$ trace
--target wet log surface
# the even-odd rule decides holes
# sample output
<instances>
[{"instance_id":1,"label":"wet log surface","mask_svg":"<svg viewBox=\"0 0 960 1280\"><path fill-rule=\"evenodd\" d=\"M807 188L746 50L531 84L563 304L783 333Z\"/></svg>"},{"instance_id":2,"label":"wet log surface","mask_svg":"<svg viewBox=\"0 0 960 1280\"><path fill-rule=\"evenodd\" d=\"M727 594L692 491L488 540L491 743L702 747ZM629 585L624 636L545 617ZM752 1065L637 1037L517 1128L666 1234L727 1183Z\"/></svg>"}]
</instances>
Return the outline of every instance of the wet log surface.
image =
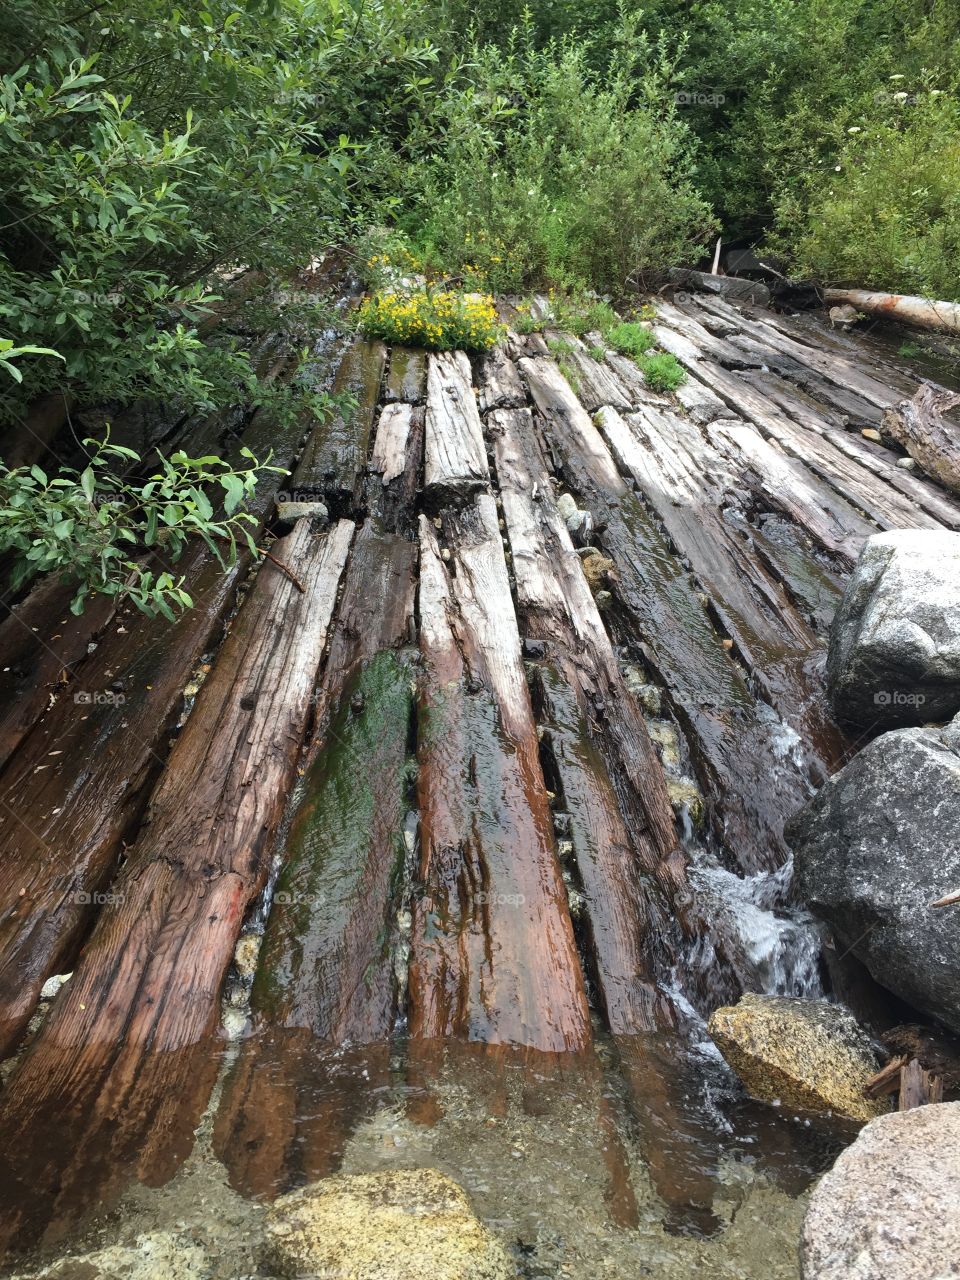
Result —
<instances>
[{"instance_id":1,"label":"wet log surface","mask_svg":"<svg viewBox=\"0 0 960 1280\"><path fill-rule=\"evenodd\" d=\"M394 963L396 896L405 850L403 820L409 803L414 672L399 648L406 643L413 614L417 547L401 535L385 534L369 519L355 540L323 678L315 700L320 726L311 764L298 788L299 802L280 853L281 867L261 950L251 1001L251 1032L228 1079L217 1122L216 1147L235 1187L247 1194L273 1194L332 1171L352 1126L386 1082L397 997Z\"/></svg>"},{"instance_id":2,"label":"wet log surface","mask_svg":"<svg viewBox=\"0 0 960 1280\"><path fill-rule=\"evenodd\" d=\"M75 972L8 1085L2 1117L3 1180L13 1210L5 1220L5 1236L17 1231L21 1243L40 1230L53 1240L92 1205L107 1206L135 1167L139 1179L153 1184L167 1179L188 1154L218 1068L219 992L245 912L265 880L270 842L292 777L353 527L343 521L326 536L316 535L305 520L276 549L304 585L303 593L270 563L264 566L223 647L220 658L171 754L142 835L130 851Z\"/></svg>"},{"instance_id":3,"label":"wet log surface","mask_svg":"<svg viewBox=\"0 0 960 1280\"><path fill-rule=\"evenodd\" d=\"M227 577L201 545L180 566L198 606L172 627L122 609L70 619L63 587L42 584L0 628L0 684L13 698L0 718L0 848L8 873L0 890L0 1034L14 1048L48 975L77 965L12 1069L0 1112L0 1178L5 1238L54 1240L92 1209L108 1209L130 1178L163 1184L182 1163L224 1057L218 1003L239 932L266 918L245 1037L227 1074L214 1125L214 1148L242 1194L267 1197L336 1169L353 1127L401 1086L412 1116L436 1114L441 1078L458 1086L482 1073L496 1115L519 1079L525 1108L541 1116L579 1085L593 1098L613 1220L632 1227L639 1213L604 1077L609 1072L671 1229L714 1231L713 1200L728 1151L706 1103L702 1060L691 1052L690 1017L753 979L709 914L702 870L754 874L783 906L783 823L846 750L823 708L820 665L828 623L863 540L881 527L960 527L960 501L929 477L897 468L898 452L857 433L914 393L910 379L857 339L710 298L661 305L653 330L691 372L675 396L653 392L630 359L605 349L601 336L518 337L477 360L355 343L348 350L332 389L354 392L357 409L313 430L296 477L265 482L253 505L262 538L280 486L357 517L321 535L302 524L274 550L307 589L266 561L217 654L246 559ZM311 423L304 417L286 428L240 407L174 426L177 443L296 459ZM573 547L560 486L593 516L595 549ZM796 1170L793 1141L756 1122L759 1158ZM706 803L707 825L695 833L672 785L693 774ZM210 671L180 736L169 749L186 682L204 657ZM268 376L288 376L290 357L270 341L258 347Z\"/></svg>"}]
</instances>

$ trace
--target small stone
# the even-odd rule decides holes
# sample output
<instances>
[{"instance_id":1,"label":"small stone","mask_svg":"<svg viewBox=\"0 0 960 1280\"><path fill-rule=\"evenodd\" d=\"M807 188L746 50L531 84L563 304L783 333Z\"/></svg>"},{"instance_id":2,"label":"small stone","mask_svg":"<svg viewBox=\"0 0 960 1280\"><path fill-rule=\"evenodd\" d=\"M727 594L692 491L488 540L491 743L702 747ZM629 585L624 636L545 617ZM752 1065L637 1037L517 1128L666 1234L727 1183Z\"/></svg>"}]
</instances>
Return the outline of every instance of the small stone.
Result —
<instances>
[{"instance_id":1,"label":"small stone","mask_svg":"<svg viewBox=\"0 0 960 1280\"><path fill-rule=\"evenodd\" d=\"M616 562L596 552L584 557L581 562L588 583L591 589L595 593L616 577Z\"/></svg>"},{"instance_id":2,"label":"small stone","mask_svg":"<svg viewBox=\"0 0 960 1280\"><path fill-rule=\"evenodd\" d=\"M917 469L917 464L914 458L910 457L904 457L897 460L897 467L906 471L913 471Z\"/></svg>"},{"instance_id":3,"label":"small stone","mask_svg":"<svg viewBox=\"0 0 960 1280\"><path fill-rule=\"evenodd\" d=\"M679 770L680 762L680 743L678 731L671 722L662 720L655 720L648 723L648 732L651 739L657 748L662 763L667 770Z\"/></svg>"},{"instance_id":4,"label":"small stone","mask_svg":"<svg viewBox=\"0 0 960 1280\"><path fill-rule=\"evenodd\" d=\"M861 431L862 438L878 443L882 441L881 433L877 430L872 428L866 428Z\"/></svg>"},{"instance_id":5,"label":"small stone","mask_svg":"<svg viewBox=\"0 0 960 1280\"><path fill-rule=\"evenodd\" d=\"M241 937L237 944L234 955L234 964L237 971L242 978L252 978L256 968L262 938L260 934L249 933Z\"/></svg>"},{"instance_id":6,"label":"small stone","mask_svg":"<svg viewBox=\"0 0 960 1280\"><path fill-rule=\"evenodd\" d=\"M56 975L48 978L41 988L40 997L41 1000L50 1000L54 998L64 984L72 977L72 972L60 975Z\"/></svg>"},{"instance_id":7,"label":"small stone","mask_svg":"<svg viewBox=\"0 0 960 1280\"><path fill-rule=\"evenodd\" d=\"M568 493L563 493L557 499L557 509L562 519L566 522L572 517L576 516L578 512L578 508L575 499Z\"/></svg>"},{"instance_id":8,"label":"small stone","mask_svg":"<svg viewBox=\"0 0 960 1280\"><path fill-rule=\"evenodd\" d=\"M693 826L698 827L702 825L705 814L705 805L703 797L695 783L690 778L666 778L667 792L674 810L679 814L686 812Z\"/></svg>"},{"instance_id":9,"label":"small stone","mask_svg":"<svg viewBox=\"0 0 960 1280\"><path fill-rule=\"evenodd\" d=\"M297 501L295 502L277 502L276 507L278 520L283 523L291 524L302 518L315 519L325 523L329 518L328 509L325 504L319 501Z\"/></svg>"}]
</instances>

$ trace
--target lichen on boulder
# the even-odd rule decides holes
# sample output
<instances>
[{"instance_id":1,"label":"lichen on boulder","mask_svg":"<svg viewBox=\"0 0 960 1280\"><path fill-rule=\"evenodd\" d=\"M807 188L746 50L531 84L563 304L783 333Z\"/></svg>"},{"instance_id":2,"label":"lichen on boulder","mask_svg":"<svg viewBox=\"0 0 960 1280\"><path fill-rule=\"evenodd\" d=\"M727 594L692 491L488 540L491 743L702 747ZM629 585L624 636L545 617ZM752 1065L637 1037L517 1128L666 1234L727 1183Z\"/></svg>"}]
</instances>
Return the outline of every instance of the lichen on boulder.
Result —
<instances>
[{"instance_id":1,"label":"lichen on boulder","mask_svg":"<svg viewBox=\"0 0 960 1280\"><path fill-rule=\"evenodd\" d=\"M862 1088L877 1069L876 1059L868 1039L848 1011L826 1001L746 994L737 1005L714 1010L707 1027L721 1053L740 1078L748 1092L756 1099L806 1111L829 1112L856 1121L867 1121L887 1110L888 1102L868 1099Z\"/></svg>"},{"instance_id":2,"label":"lichen on boulder","mask_svg":"<svg viewBox=\"0 0 960 1280\"><path fill-rule=\"evenodd\" d=\"M510 1280L516 1273L499 1242L474 1215L461 1187L434 1169L412 1169L330 1178L280 1198L272 1207L267 1224L269 1262L282 1276L329 1275L348 1280Z\"/></svg>"}]
</instances>

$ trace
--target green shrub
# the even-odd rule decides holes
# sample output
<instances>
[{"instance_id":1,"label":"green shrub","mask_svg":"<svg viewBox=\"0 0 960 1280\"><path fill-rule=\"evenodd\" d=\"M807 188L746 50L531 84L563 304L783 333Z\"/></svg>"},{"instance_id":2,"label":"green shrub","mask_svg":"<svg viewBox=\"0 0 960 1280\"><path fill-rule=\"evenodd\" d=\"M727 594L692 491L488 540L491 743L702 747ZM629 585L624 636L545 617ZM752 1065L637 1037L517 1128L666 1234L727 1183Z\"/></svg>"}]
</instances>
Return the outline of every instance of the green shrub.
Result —
<instances>
[{"instance_id":1,"label":"green shrub","mask_svg":"<svg viewBox=\"0 0 960 1280\"><path fill-rule=\"evenodd\" d=\"M686 379L686 374L673 355L665 353L643 356L637 361L649 386L657 391L675 391Z\"/></svg>"},{"instance_id":2,"label":"green shrub","mask_svg":"<svg viewBox=\"0 0 960 1280\"><path fill-rule=\"evenodd\" d=\"M365 335L391 343L437 350L485 351L494 346L502 334L493 299L488 296L425 288L377 293L365 299L359 311L358 326Z\"/></svg>"},{"instance_id":3,"label":"green shrub","mask_svg":"<svg viewBox=\"0 0 960 1280\"><path fill-rule=\"evenodd\" d=\"M635 322L622 322L612 327L605 335L607 340L612 347L621 353L636 359L645 354L655 343L655 338L651 331L640 324Z\"/></svg>"}]
</instances>

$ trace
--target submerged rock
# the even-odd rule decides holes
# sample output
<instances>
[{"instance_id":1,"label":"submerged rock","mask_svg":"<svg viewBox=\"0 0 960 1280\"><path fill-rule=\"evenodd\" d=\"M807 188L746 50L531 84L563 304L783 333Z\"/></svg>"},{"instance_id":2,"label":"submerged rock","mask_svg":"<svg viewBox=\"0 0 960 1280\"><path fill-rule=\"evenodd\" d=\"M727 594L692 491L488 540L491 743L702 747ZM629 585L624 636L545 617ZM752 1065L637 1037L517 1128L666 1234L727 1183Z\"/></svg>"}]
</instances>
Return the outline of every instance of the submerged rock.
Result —
<instances>
[{"instance_id":1,"label":"submerged rock","mask_svg":"<svg viewBox=\"0 0 960 1280\"><path fill-rule=\"evenodd\" d=\"M854 952L880 984L955 1030L960 1030L960 904L942 907L930 905L960 887L960 715L945 729L901 729L874 740L821 790L787 826L786 836L794 851L796 884L812 911L830 925L839 946Z\"/></svg>"},{"instance_id":2,"label":"submerged rock","mask_svg":"<svg viewBox=\"0 0 960 1280\"><path fill-rule=\"evenodd\" d=\"M870 1043L850 1013L841 1006L822 1001L747 994L736 1005L716 1009L707 1023L710 1036L751 1095L759 1100L808 1111L829 1111L856 1121L866 1121L886 1111L888 1103L865 1098L862 1088L878 1068Z\"/></svg>"},{"instance_id":3,"label":"submerged rock","mask_svg":"<svg viewBox=\"0 0 960 1280\"><path fill-rule=\"evenodd\" d=\"M677 813L686 812L693 827L698 827L702 825L705 814L705 805L703 797L695 782L687 777L674 778L665 778L668 795L672 806Z\"/></svg>"},{"instance_id":4,"label":"submerged rock","mask_svg":"<svg viewBox=\"0 0 960 1280\"><path fill-rule=\"evenodd\" d=\"M135 1245L115 1245L87 1253L71 1253L36 1271L16 1273L10 1280L206 1280L212 1273L213 1262L204 1249L186 1234L167 1231L154 1231L137 1236Z\"/></svg>"},{"instance_id":5,"label":"submerged rock","mask_svg":"<svg viewBox=\"0 0 960 1280\"><path fill-rule=\"evenodd\" d=\"M960 1246L960 1103L954 1102L888 1114L868 1124L814 1189L805 1219L801 1243L802 1280L944 1280L959 1273Z\"/></svg>"},{"instance_id":6,"label":"submerged rock","mask_svg":"<svg viewBox=\"0 0 960 1280\"><path fill-rule=\"evenodd\" d=\"M412 1169L362 1175L333 1177L279 1199L270 1211L267 1229L271 1262L283 1276L341 1276L358 1280L508 1280L516 1274L500 1243L473 1214L462 1188L434 1169Z\"/></svg>"},{"instance_id":7,"label":"submerged rock","mask_svg":"<svg viewBox=\"0 0 960 1280\"><path fill-rule=\"evenodd\" d=\"M833 624L826 671L828 687L837 717L844 724L863 729L904 727L946 719L960 711L960 533L928 530L897 530L867 538Z\"/></svg>"}]
</instances>

